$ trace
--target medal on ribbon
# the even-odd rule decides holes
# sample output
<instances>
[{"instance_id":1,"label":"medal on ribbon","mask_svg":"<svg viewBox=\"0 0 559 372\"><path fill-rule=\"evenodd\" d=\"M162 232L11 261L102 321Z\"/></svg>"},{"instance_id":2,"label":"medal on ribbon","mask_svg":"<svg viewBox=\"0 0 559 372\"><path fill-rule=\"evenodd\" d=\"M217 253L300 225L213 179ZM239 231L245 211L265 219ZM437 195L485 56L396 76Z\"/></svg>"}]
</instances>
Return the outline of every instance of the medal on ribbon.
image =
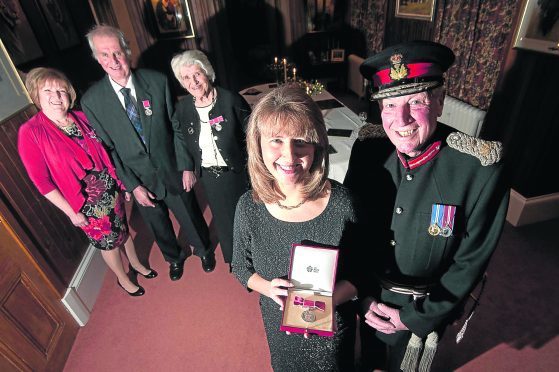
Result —
<instances>
[{"instance_id":1,"label":"medal on ribbon","mask_svg":"<svg viewBox=\"0 0 559 372\"><path fill-rule=\"evenodd\" d=\"M321 301L316 301L304 299L304 298L299 296L295 296L294 299L293 304L298 306L307 307L307 309L301 313L301 318L306 322L314 322L316 319L316 315L313 311L316 309L320 311L326 311L326 304Z\"/></svg>"},{"instance_id":2,"label":"medal on ribbon","mask_svg":"<svg viewBox=\"0 0 559 372\"><path fill-rule=\"evenodd\" d=\"M442 211L441 205L437 204L433 204L432 207L431 221L428 229L428 233L433 236L437 236L441 233L442 217L441 213Z\"/></svg>"},{"instance_id":3,"label":"medal on ribbon","mask_svg":"<svg viewBox=\"0 0 559 372\"><path fill-rule=\"evenodd\" d=\"M220 131L222 130L222 126L220 123L224 121L223 115L222 117L221 115L213 119L210 119L209 122L210 126L212 126L216 131Z\"/></svg>"},{"instance_id":4,"label":"medal on ribbon","mask_svg":"<svg viewBox=\"0 0 559 372\"><path fill-rule=\"evenodd\" d=\"M142 103L144 110L146 116L151 116L153 112L152 113L150 101L148 100L142 100Z\"/></svg>"},{"instance_id":5,"label":"medal on ribbon","mask_svg":"<svg viewBox=\"0 0 559 372\"><path fill-rule=\"evenodd\" d=\"M454 224L455 214L456 210L456 206L444 205L443 212L443 218L442 229L440 235L444 237L448 237L452 235Z\"/></svg>"}]
</instances>

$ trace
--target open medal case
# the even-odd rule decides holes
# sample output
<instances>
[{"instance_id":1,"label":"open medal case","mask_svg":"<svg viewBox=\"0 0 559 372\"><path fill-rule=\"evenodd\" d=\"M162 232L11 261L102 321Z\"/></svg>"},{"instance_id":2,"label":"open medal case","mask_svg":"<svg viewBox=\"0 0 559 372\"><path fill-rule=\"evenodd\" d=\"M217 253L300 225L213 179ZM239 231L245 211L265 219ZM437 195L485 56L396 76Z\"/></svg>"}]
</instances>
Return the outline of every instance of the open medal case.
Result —
<instances>
[{"instance_id":1,"label":"open medal case","mask_svg":"<svg viewBox=\"0 0 559 372\"><path fill-rule=\"evenodd\" d=\"M280 330L296 333L310 333L329 337L334 335L335 331L334 312L332 298L335 282L339 249L292 244L289 279L295 286L288 289L288 293L284 307Z\"/></svg>"}]
</instances>

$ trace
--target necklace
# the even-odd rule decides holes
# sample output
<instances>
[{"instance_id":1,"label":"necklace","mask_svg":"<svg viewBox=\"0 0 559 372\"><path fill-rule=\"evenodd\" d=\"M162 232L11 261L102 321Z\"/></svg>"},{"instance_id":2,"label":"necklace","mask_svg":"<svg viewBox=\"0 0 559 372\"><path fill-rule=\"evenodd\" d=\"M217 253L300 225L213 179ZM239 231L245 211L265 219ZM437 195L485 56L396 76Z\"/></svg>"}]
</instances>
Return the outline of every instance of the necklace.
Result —
<instances>
[{"instance_id":1,"label":"necklace","mask_svg":"<svg viewBox=\"0 0 559 372\"><path fill-rule=\"evenodd\" d=\"M281 204L280 201L276 201L277 206L281 208L281 209L288 210L296 209L297 208L304 204L307 200L308 199L304 199L299 203L297 204L292 206L286 205Z\"/></svg>"}]
</instances>

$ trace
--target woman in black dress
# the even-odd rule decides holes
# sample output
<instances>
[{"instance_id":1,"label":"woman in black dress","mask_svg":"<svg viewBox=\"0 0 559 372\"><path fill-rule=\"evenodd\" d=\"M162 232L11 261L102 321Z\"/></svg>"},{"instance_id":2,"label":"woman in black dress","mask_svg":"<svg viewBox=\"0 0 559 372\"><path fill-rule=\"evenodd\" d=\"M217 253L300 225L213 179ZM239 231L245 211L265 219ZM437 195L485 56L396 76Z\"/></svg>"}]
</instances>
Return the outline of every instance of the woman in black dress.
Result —
<instances>
[{"instance_id":1,"label":"woman in black dress","mask_svg":"<svg viewBox=\"0 0 559 372\"><path fill-rule=\"evenodd\" d=\"M261 294L260 304L274 371L353 371L353 356L355 337L355 315L353 303L347 301L356 295L356 289L350 281L347 268L343 263L347 258L351 247L349 230L355 223L354 209L348 192L342 185L328 178L328 140L321 110L301 88L280 87L270 92L255 107L249 122L247 140L249 173L253 189L242 196L238 204L235 217L233 272L244 286ZM336 285L333 295L333 303L337 305L336 312L337 331L332 338L295 334L289 335L279 330L287 288L294 286L286 278L289 268L291 243L303 243L340 247L340 258Z\"/></svg>"}]
</instances>

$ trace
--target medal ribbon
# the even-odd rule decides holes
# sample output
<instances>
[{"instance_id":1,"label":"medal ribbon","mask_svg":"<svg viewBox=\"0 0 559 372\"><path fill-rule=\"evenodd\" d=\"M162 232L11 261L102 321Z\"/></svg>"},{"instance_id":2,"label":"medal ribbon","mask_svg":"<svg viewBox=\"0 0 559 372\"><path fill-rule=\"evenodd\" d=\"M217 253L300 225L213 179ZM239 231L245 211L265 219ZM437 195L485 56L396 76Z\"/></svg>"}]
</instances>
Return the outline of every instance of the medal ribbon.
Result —
<instances>
[{"instance_id":1,"label":"medal ribbon","mask_svg":"<svg viewBox=\"0 0 559 372\"><path fill-rule=\"evenodd\" d=\"M311 308L315 308L321 311L325 311L326 307L325 303L321 301L319 301L307 300L302 297L298 296L295 296L293 304Z\"/></svg>"},{"instance_id":2,"label":"medal ribbon","mask_svg":"<svg viewBox=\"0 0 559 372\"><path fill-rule=\"evenodd\" d=\"M442 228L448 227L452 232L454 224L454 219L456 208L456 206L445 205L444 208L444 219L442 227L444 227Z\"/></svg>"},{"instance_id":3,"label":"medal ribbon","mask_svg":"<svg viewBox=\"0 0 559 372\"><path fill-rule=\"evenodd\" d=\"M432 207L431 221L431 225L437 225L438 227L442 227L442 216L440 212L441 212L441 205L437 204L433 204Z\"/></svg>"}]
</instances>

